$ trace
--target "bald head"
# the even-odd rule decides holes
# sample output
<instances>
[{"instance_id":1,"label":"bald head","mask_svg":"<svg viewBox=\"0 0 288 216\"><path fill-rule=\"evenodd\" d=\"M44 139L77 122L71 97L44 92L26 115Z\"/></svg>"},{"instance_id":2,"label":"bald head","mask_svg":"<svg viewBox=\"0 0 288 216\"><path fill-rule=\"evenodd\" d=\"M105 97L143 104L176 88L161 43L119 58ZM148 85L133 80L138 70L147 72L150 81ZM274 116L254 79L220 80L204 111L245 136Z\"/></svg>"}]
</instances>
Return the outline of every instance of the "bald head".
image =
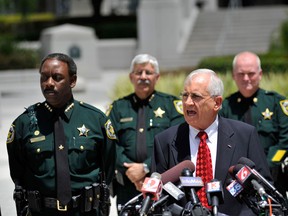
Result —
<instances>
[{"instance_id":1,"label":"bald head","mask_svg":"<svg viewBox=\"0 0 288 216\"><path fill-rule=\"evenodd\" d=\"M262 72L260 60L258 56L254 53L246 51L238 54L234 57L233 64L233 78L237 86L240 93L245 97L250 97L259 89L260 81L262 78Z\"/></svg>"}]
</instances>

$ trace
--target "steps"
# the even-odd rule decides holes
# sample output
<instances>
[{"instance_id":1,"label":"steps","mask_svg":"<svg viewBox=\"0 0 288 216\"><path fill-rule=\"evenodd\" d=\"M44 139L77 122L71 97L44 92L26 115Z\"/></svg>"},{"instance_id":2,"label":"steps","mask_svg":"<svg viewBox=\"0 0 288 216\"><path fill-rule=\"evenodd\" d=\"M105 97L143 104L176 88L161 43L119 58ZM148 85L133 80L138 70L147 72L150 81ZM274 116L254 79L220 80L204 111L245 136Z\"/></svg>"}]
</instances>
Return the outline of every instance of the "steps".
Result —
<instances>
[{"instance_id":1,"label":"steps","mask_svg":"<svg viewBox=\"0 0 288 216\"><path fill-rule=\"evenodd\" d=\"M162 64L168 67L175 66L189 67L194 66L204 57L211 56L232 54L233 55L241 51L248 50L258 53L262 53L268 50L272 35L279 32L277 32L282 22L288 18L287 12L288 8L287 6L278 6L274 7L256 7L233 9L234 10L202 11L200 12L186 48L184 52L180 54L179 59L173 62L162 60Z\"/></svg>"}]
</instances>

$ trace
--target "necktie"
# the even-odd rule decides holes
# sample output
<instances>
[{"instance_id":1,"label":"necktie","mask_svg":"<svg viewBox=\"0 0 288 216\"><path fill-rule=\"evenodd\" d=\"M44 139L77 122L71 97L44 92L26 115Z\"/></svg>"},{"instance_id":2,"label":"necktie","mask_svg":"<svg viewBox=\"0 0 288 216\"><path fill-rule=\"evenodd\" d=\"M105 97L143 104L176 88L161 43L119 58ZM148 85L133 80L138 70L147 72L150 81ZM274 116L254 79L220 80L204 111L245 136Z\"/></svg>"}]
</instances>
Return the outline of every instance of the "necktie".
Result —
<instances>
[{"instance_id":1,"label":"necktie","mask_svg":"<svg viewBox=\"0 0 288 216\"><path fill-rule=\"evenodd\" d=\"M59 201L61 205L67 205L68 203L71 199L72 195L70 181L70 173L68 161L68 147L65 140L64 128L62 122L62 120L59 115L54 124L54 136L55 142L54 140L55 146L56 170L56 180L57 194L57 198Z\"/></svg>"},{"instance_id":2,"label":"necktie","mask_svg":"<svg viewBox=\"0 0 288 216\"><path fill-rule=\"evenodd\" d=\"M142 162L146 159L147 155L146 139L146 135L145 118L145 107L144 105L140 105L138 110L137 119L137 133L136 144L137 160L138 162Z\"/></svg>"},{"instance_id":3,"label":"necktie","mask_svg":"<svg viewBox=\"0 0 288 216\"><path fill-rule=\"evenodd\" d=\"M247 98L243 99L243 109L247 109L246 110L243 116L243 121L247 123L252 125L252 117L251 113L252 115L251 110L252 112L251 108L253 107L251 107L253 104L253 97L249 97L251 98Z\"/></svg>"},{"instance_id":4,"label":"necktie","mask_svg":"<svg viewBox=\"0 0 288 216\"><path fill-rule=\"evenodd\" d=\"M204 187L201 188L197 193L200 200L200 201L204 207L209 208L205 190L205 186L207 182L209 182L213 179L212 162L210 151L208 146L206 140L208 136L207 136L206 132L202 131L200 131L197 136L200 138L200 143L199 145L197 158L196 165L196 175L197 177L201 177L203 182L204 182Z\"/></svg>"}]
</instances>

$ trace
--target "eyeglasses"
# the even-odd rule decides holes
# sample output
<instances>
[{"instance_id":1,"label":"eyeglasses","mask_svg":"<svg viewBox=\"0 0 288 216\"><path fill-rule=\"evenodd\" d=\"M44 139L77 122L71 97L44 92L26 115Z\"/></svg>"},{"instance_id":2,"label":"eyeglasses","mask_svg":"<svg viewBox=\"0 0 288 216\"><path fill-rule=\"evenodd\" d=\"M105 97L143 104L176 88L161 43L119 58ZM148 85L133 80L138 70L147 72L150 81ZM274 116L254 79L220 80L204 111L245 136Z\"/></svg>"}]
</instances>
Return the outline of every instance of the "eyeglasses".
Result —
<instances>
[{"instance_id":1,"label":"eyeglasses","mask_svg":"<svg viewBox=\"0 0 288 216\"><path fill-rule=\"evenodd\" d=\"M187 101L187 100L189 97L190 95L191 100L195 103L197 103L206 98L202 96L194 93L183 92L179 94L181 95L180 96L183 101ZM209 99L216 96L213 95L211 96L210 96L206 99Z\"/></svg>"},{"instance_id":2,"label":"eyeglasses","mask_svg":"<svg viewBox=\"0 0 288 216\"><path fill-rule=\"evenodd\" d=\"M147 70L141 70L137 71L134 71L133 74L135 74L137 76L141 76L144 71L147 76L151 76L155 74L155 72Z\"/></svg>"}]
</instances>

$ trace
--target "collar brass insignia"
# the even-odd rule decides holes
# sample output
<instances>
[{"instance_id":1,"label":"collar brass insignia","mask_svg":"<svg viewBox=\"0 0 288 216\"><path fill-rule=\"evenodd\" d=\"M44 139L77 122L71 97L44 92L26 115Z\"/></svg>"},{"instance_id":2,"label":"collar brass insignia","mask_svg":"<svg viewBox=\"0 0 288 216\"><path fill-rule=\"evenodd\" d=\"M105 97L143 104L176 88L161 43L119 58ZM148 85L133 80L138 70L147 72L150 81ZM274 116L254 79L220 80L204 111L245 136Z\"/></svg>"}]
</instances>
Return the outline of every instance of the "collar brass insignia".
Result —
<instances>
[{"instance_id":1,"label":"collar brass insignia","mask_svg":"<svg viewBox=\"0 0 288 216\"><path fill-rule=\"evenodd\" d=\"M267 109L263 112L262 113L262 114L264 118L265 119L269 119L270 120L273 114L273 112L270 112L268 108L265 108Z\"/></svg>"},{"instance_id":2,"label":"collar brass insignia","mask_svg":"<svg viewBox=\"0 0 288 216\"><path fill-rule=\"evenodd\" d=\"M155 117L159 117L162 118L164 113L165 113L164 109L163 111L159 106L157 110L153 111L155 115Z\"/></svg>"},{"instance_id":3,"label":"collar brass insignia","mask_svg":"<svg viewBox=\"0 0 288 216\"><path fill-rule=\"evenodd\" d=\"M90 130L88 128L87 129L83 123L82 127L77 128L79 131L79 136L86 136L87 138L88 133Z\"/></svg>"}]
</instances>

